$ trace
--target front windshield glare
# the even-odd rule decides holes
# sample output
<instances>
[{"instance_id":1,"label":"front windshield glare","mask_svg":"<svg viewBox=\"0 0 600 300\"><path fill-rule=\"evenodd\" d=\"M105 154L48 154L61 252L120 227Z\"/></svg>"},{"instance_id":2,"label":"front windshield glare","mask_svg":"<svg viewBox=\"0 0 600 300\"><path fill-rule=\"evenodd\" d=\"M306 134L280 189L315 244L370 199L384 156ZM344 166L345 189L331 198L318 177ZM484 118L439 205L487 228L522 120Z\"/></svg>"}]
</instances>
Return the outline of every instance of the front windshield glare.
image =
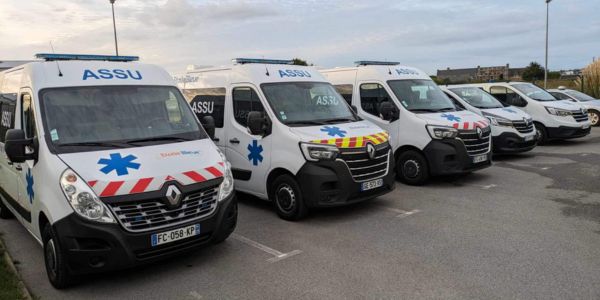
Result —
<instances>
[{"instance_id":1,"label":"front windshield glare","mask_svg":"<svg viewBox=\"0 0 600 300\"><path fill-rule=\"evenodd\" d=\"M570 91L565 91L565 93L574 98L580 101L585 101L583 102L595 100L594 98L588 95L578 91L572 90L568 90Z\"/></svg>"},{"instance_id":2,"label":"front windshield glare","mask_svg":"<svg viewBox=\"0 0 600 300\"><path fill-rule=\"evenodd\" d=\"M291 82L287 83L271 83L262 85L262 89L269 104L280 121L285 124L292 126L315 125L346 122L351 121L357 121L357 119L345 101L335 90L332 85L328 83L310 82Z\"/></svg>"},{"instance_id":3,"label":"front windshield glare","mask_svg":"<svg viewBox=\"0 0 600 300\"><path fill-rule=\"evenodd\" d=\"M521 84L517 84L511 85L514 87L518 90L523 93L528 97L535 100L540 101L556 101L556 98L546 91L532 84L528 83L525 83Z\"/></svg>"},{"instance_id":4,"label":"front windshield glare","mask_svg":"<svg viewBox=\"0 0 600 300\"><path fill-rule=\"evenodd\" d=\"M457 109L452 102L432 80L419 80L396 80L388 81L388 84L397 98L404 107L410 111L419 112L455 111Z\"/></svg>"},{"instance_id":5,"label":"front windshield glare","mask_svg":"<svg viewBox=\"0 0 600 300\"><path fill-rule=\"evenodd\" d=\"M82 146L86 143L119 142L126 143L132 141L161 137L174 139L179 138L186 140L205 138L206 136L199 126L192 112L178 90L174 87L118 86L99 86L93 87L60 88L43 90L41 95L45 128L53 144L57 146Z\"/></svg>"},{"instance_id":6,"label":"front windshield glare","mask_svg":"<svg viewBox=\"0 0 600 300\"><path fill-rule=\"evenodd\" d=\"M481 109L502 108L503 106L498 100L491 95L484 91L478 88L474 87L467 87L463 88L455 88L449 89L471 105L477 108Z\"/></svg>"}]
</instances>

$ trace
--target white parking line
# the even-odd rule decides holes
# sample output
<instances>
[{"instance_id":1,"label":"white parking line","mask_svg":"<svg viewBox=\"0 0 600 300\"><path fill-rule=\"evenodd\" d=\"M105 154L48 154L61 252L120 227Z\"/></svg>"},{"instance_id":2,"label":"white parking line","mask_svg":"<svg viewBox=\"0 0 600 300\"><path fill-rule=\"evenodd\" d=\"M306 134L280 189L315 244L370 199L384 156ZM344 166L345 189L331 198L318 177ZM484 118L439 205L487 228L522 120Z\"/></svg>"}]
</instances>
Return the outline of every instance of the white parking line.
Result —
<instances>
[{"instance_id":1,"label":"white parking line","mask_svg":"<svg viewBox=\"0 0 600 300\"><path fill-rule=\"evenodd\" d=\"M416 209L409 211L407 211L399 209L394 208L386 207L387 210L393 212L398 213L397 218L403 218L417 213L421 212L420 210Z\"/></svg>"},{"instance_id":2,"label":"white parking line","mask_svg":"<svg viewBox=\"0 0 600 300\"><path fill-rule=\"evenodd\" d=\"M233 233L230 237L234 239L263 251L274 256L266 260L272 263L297 255L303 252L300 250L294 250L287 253L283 253L267 246L240 235Z\"/></svg>"}]
</instances>

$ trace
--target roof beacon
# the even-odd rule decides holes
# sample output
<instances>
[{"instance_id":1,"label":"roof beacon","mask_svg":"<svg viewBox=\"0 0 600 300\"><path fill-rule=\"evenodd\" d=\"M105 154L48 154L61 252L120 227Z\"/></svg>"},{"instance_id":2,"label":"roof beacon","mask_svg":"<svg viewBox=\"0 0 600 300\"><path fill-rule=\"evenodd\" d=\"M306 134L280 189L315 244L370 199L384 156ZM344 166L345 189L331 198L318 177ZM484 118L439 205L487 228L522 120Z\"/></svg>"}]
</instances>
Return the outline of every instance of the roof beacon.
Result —
<instances>
[{"instance_id":1,"label":"roof beacon","mask_svg":"<svg viewBox=\"0 0 600 300\"><path fill-rule=\"evenodd\" d=\"M39 53L34 56L39 59L43 59L46 61L65 61L69 60L92 61L106 61L123 62L138 61L140 57L136 56L123 56L101 55L96 55L74 54L59 54L43 53Z\"/></svg>"},{"instance_id":2,"label":"roof beacon","mask_svg":"<svg viewBox=\"0 0 600 300\"><path fill-rule=\"evenodd\" d=\"M385 66L390 66L399 65L400 63L401 62L396 62L378 61L357 61L354 63L358 66L380 65Z\"/></svg>"},{"instance_id":3,"label":"roof beacon","mask_svg":"<svg viewBox=\"0 0 600 300\"><path fill-rule=\"evenodd\" d=\"M263 59L243 58L236 58L232 60L233 64L278 64L289 65L293 64L293 60L288 60L268 59Z\"/></svg>"}]
</instances>

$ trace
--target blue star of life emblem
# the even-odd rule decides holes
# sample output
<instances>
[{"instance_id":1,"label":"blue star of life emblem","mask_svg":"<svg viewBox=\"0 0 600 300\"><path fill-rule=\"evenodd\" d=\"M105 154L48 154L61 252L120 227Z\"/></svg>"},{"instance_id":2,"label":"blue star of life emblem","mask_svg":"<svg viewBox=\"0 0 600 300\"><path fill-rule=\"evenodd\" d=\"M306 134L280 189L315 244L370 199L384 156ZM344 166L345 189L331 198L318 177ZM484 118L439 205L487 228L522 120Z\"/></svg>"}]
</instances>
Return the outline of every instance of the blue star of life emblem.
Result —
<instances>
[{"instance_id":1,"label":"blue star of life emblem","mask_svg":"<svg viewBox=\"0 0 600 300\"><path fill-rule=\"evenodd\" d=\"M129 168L138 170L142 164L132 162L138 158L132 154L122 157L120 153L111 153L109 159L105 158L101 158L97 163L101 165L106 165L99 170L105 174L107 174L115 170L117 174L119 176L130 174L128 172Z\"/></svg>"},{"instance_id":2,"label":"blue star of life emblem","mask_svg":"<svg viewBox=\"0 0 600 300\"><path fill-rule=\"evenodd\" d=\"M337 136L341 137L345 137L347 131L342 130L338 127L334 126L332 127L328 126L324 126L324 127L319 130L325 132L328 134L328 135L333 137Z\"/></svg>"},{"instance_id":3,"label":"blue star of life emblem","mask_svg":"<svg viewBox=\"0 0 600 300\"><path fill-rule=\"evenodd\" d=\"M261 153L263 152L263 147L262 145L258 145L258 141L257 140L253 140L251 144L248 144L247 148L249 152L248 156L248 160L251 161L254 166L258 165L259 161L261 162L263 161L263 157Z\"/></svg>"},{"instance_id":4,"label":"blue star of life emblem","mask_svg":"<svg viewBox=\"0 0 600 300\"><path fill-rule=\"evenodd\" d=\"M26 189L27 194L29 198L29 202L32 203L34 198L34 189L33 191L34 180L33 176L31 172L31 169L28 169L28 170L25 177L27 186Z\"/></svg>"},{"instance_id":5,"label":"blue star of life emblem","mask_svg":"<svg viewBox=\"0 0 600 300\"><path fill-rule=\"evenodd\" d=\"M456 116L452 114L445 114L445 113L440 116L444 118L445 118L449 121L453 121L460 122L461 120L461 118Z\"/></svg>"}]
</instances>

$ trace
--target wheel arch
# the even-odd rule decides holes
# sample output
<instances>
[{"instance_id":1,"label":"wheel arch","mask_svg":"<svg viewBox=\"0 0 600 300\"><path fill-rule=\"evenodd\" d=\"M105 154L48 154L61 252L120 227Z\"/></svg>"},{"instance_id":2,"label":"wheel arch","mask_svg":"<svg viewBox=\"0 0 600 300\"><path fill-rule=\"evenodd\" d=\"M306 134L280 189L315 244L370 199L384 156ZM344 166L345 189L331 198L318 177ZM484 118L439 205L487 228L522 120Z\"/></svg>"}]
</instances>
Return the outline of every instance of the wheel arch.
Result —
<instances>
[{"instance_id":1,"label":"wheel arch","mask_svg":"<svg viewBox=\"0 0 600 300\"><path fill-rule=\"evenodd\" d=\"M272 184L275 180L278 177L282 175L286 174L290 175L295 178L294 174L288 170L284 168L279 167L274 169L272 169L267 178L266 185L267 197L268 199L271 194Z\"/></svg>"}]
</instances>

